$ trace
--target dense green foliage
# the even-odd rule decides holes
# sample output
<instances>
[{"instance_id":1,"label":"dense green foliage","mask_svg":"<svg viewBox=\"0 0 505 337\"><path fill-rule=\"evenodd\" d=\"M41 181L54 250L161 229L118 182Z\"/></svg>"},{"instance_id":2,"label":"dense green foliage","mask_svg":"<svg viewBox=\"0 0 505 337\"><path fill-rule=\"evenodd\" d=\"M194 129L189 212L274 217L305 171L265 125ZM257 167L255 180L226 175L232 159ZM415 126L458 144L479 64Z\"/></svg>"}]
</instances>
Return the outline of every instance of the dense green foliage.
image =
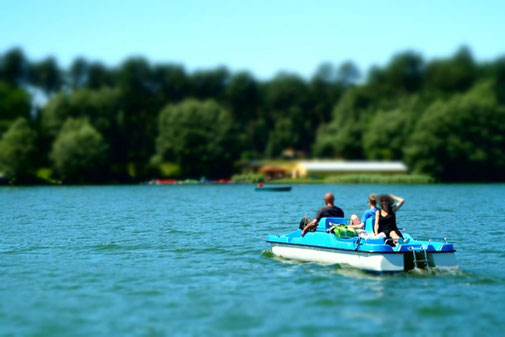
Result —
<instances>
[{"instance_id":1,"label":"dense green foliage","mask_svg":"<svg viewBox=\"0 0 505 337\"><path fill-rule=\"evenodd\" d=\"M438 177L443 180L454 180L458 181L500 179L505 169L505 107L497 105L489 90L489 86L485 84L477 87L467 94L454 96L448 102L440 101L434 102L426 111L417 124L406 151L406 159L415 172L423 172Z\"/></svg>"},{"instance_id":2,"label":"dense green foliage","mask_svg":"<svg viewBox=\"0 0 505 337\"><path fill-rule=\"evenodd\" d=\"M253 159L276 158L332 158L352 160L403 160L413 173L432 176L441 181L503 181L505 138L505 57L486 63L476 63L467 48L461 48L451 57L426 61L418 53L406 52L395 55L387 65L370 69L365 78L350 61L334 67L331 63L322 63L308 80L292 74L282 73L267 81L259 81L247 72L232 73L223 67L189 73L182 66L173 64L152 64L142 57L130 58L114 68L79 58L67 69L61 69L55 59L48 58L34 62L27 59L21 49L12 49L0 56L0 136L4 134L0 155L3 173L17 183L28 182L35 171L52 172L51 179L74 183L97 182L131 182L162 176L223 178L239 172L241 162ZM12 154L29 152L36 149L29 158ZM15 122L20 116L25 122ZM168 166L178 170L165 170Z\"/></svg>"},{"instance_id":3,"label":"dense green foliage","mask_svg":"<svg viewBox=\"0 0 505 337\"><path fill-rule=\"evenodd\" d=\"M231 116L228 111L224 109L213 100L201 101L190 99L175 105L169 105L162 110L159 117L159 135L157 139L157 160L162 159L175 161L179 165L183 175L193 177L203 175L208 177L217 178L221 175L231 175L235 156L236 140L233 133Z\"/></svg>"},{"instance_id":4,"label":"dense green foliage","mask_svg":"<svg viewBox=\"0 0 505 337\"><path fill-rule=\"evenodd\" d=\"M62 127L54 142L50 157L58 174L64 183L74 183L97 182L103 181L104 172L106 172L106 156L107 146L101 134L85 120L68 119Z\"/></svg>"},{"instance_id":5,"label":"dense green foliage","mask_svg":"<svg viewBox=\"0 0 505 337\"><path fill-rule=\"evenodd\" d=\"M233 182L242 183L256 183L265 182L265 178L262 174L258 173L251 173L247 174L236 174L231 177L233 178L231 178Z\"/></svg>"},{"instance_id":6,"label":"dense green foliage","mask_svg":"<svg viewBox=\"0 0 505 337\"><path fill-rule=\"evenodd\" d=\"M0 141L0 171L13 183L17 183L32 180L33 172L34 165L33 156L36 150L35 146L36 134L30 127L26 119L21 117L16 120L4 134Z\"/></svg>"},{"instance_id":7,"label":"dense green foliage","mask_svg":"<svg viewBox=\"0 0 505 337\"><path fill-rule=\"evenodd\" d=\"M5 82L0 82L0 135L6 131L9 127L18 117L22 117L26 119L29 119L30 104L28 94L20 89L10 85Z\"/></svg>"},{"instance_id":8,"label":"dense green foliage","mask_svg":"<svg viewBox=\"0 0 505 337\"><path fill-rule=\"evenodd\" d=\"M345 174L337 176L331 176L324 179L324 183L343 184L423 184L432 183L436 180L430 176L424 175L394 175L364 174Z\"/></svg>"}]
</instances>

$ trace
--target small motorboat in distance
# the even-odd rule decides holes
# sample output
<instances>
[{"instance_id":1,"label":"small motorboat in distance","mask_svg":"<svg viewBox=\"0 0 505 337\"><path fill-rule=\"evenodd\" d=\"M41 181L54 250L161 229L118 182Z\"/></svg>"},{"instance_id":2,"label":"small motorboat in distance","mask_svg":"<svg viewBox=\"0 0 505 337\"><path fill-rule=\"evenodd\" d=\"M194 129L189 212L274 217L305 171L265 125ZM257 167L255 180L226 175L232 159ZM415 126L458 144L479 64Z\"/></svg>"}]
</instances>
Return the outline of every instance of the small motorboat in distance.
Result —
<instances>
[{"instance_id":1,"label":"small motorboat in distance","mask_svg":"<svg viewBox=\"0 0 505 337\"><path fill-rule=\"evenodd\" d=\"M405 239L400 239L395 247L391 246L388 241L393 240L382 237L366 238L358 236L346 238L338 237L330 231L332 226L348 223L345 218L322 218L315 232L307 232L303 238L300 229L285 235L269 235L266 241L272 245L272 253L280 257L324 264L346 264L373 273L388 273L401 272L417 268L457 268L454 245L444 238L443 241L435 241L431 239L427 241L416 240L406 233L402 233Z\"/></svg>"},{"instance_id":2,"label":"small motorboat in distance","mask_svg":"<svg viewBox=\"0 0 505 337\"><path fill-rule=\"evenodd\" d=\"M259 186L255 187L255 191L262 192L286 192L291 191L292 187L290 186L263 186L262 184L258 184L258 185Z\"/></svg>"}]
</instances>

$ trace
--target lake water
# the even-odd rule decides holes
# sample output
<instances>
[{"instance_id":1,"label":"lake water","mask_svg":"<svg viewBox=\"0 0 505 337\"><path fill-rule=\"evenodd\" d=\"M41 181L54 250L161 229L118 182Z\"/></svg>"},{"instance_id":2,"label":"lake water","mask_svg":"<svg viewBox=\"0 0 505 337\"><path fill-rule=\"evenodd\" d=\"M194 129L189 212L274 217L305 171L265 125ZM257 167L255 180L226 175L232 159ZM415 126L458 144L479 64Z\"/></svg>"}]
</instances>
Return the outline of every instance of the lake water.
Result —
<instances>
[{"instance_id":1,"label":"lake water","mask_svg":"<svg viewBox=\"0 0 505 337\"><path fill-rule=\"evenodd\" d=\"M1 188L0 249L0 336L298 336L375 335L390 336L419 335L450 336L503 335L505 328L505 248L505 185L296 185L288 193L255 193L252 185L199 186L138 186ZM347 216L365 211L367 195L371 192L390 192L404 197L407 201L398 214L398 223L416 238L447 237L455 244L460 269L452 272L432 271L415 271L394 275L371 275L351 268L294 262L273 257L265 240L268 234L282 234L296 229L302 216L313 217L327 191L335 192L337 205L343 208Z\"/></svg>"}]
</instances>

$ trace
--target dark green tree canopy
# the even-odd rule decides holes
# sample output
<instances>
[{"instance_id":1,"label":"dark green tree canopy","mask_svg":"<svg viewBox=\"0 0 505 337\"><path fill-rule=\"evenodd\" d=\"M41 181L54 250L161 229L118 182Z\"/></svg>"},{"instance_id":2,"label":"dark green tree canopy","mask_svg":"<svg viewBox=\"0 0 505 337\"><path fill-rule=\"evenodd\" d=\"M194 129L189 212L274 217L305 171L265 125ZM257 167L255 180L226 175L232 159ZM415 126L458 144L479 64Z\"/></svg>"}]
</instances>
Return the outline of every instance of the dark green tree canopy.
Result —
<instances>
[{"instance_id":1,"label":"dark green tree canopy","mask_svg":"<svg viewBox=\"0 0 505 337\"><path fill-rule=\"evenodd\" d=\"M266 150L266 155L271 158L279 157L283 151L288 148L296 148L300 140L298 138L299 134L296 129L296 128L291 119L281 119L276 122L275 128L270 132L269 139Z\"/></svg>"},{"instance_id":2,"label":"dark green tree canopy","mask_svg":"<svg viewBox=\"0 0 505 337\"><path fill-rule=\"evenodd\" d=\"M159 119L159 135L157 139L157 153L160 158L174 161L180 165L183 174L197 178L201 175L208 177L224 177L231 173L233 163L237 158L237 146L232 129L232 121L230 113L214 101L200 101L189 99L175 105L168 105L161 111Z\"/></svg>"},{"instance_id":3,"label":"dark green tree canopy","mask_svg":"<svg viewBox=\"0 0 505 337\"><path fill-rule=\"evenodd\" d=\"M106 146L109 165L100 176L110 172L112 181L132 182L152 178L156 171L167 172L163 167L182 165L181 176L228 176L234 168L240 167L239 158L244 160L281 157L288 148L299 157L388 160L392 159L406 161L412 170L429 174L443 180L470 180L470 174L463 169L456 170L464 161L462 148L473 149L467 167L484 167L484 163L493 169L492 179L503 180L499 174L501 156L482 155L481 147L497 148L499 136L490 136L489 129L500 135L501 112L505 104L505 62L503 57L489 62L476 62L468 48L462 47L449 58L426 60L416 51L406 51L394 55L386 65L373 67L363 80L359 69L350 61L339 64L322 63L309 79L283 72L268 80L258 80L248 72L233 73L224 67L187 72L181 64L153 63L142 57L131 57L115 67L78 57L68 69L61 69L54 58L48 57L33 61L27 59L21 49L13 48L0 55L0 135L8 129L19 116L25 118L36 133L36 154L31 162L31 173L54 163L50 157L56 138L75 142L75 136L61 137L62 128L67 119L85 120ZM437 142L450 144L449 150L443 153ZM483 115L497 125L488 125L479 118ZM483 129L479 136L470 132L476 127ZM168 165L155 166L160 160L171 161ZM36 173L47 178L46 169ZM99 175L95 172L90 178L96 180ZM449 130L452 137L443 136Z\"/></svg>"},{"instance_id":4,"label":"dark green tree canopy","mask_svg":"<svg viewBox=\"0 0 505 337\"><path fill-rule=\"evenodd\" d=\"M345 88L355 85L359 81L361 77L361 73L358 67L354 63L350 61L346 61L340 65L337 72L336 77L337 82L341 84Z\"/></svg>"},{"instance_id":5,"label":"dark green tree canopy","mask_svg":"<svg viewBox=\"0 0 505 337\"><path fill-rule=\"evenodd\" d=\"M62 181L68 183L77 183L96 182L105 181L107 174L106 170L107 156L107 145L102 136L88 121L81 119L68 119L64 124L55 141L50 155L56 172Z\"/></svg>"},{"instance_id":6,"label":"dark green tree canopy","mask_svg":"<svg viewBox=\"0 0 505 337\"><path fill-rule=\"evenodd\" d=\"M177 65L156 65L153 70L153 84L155 93L158 93L158 99L161 103L161 106L169 102L179 102L187 96L190 89L190 82L183 66Z\"/></svg>"},{"instance_id":7,"label":"dark green tree canopy","mask_svg":"<svg viewBox=\"0 0 505 337\"><path fill-rule=\"evenodd\" d=\"M233 114L234 120L244 126L249 122L253 120L257 117L256 113L260 102L260 96L259 85L250 73L241 72L232 77L226 89L226 99L227 105Z\"/></svg>"},{"instance_id":8,"label":"dark green tree canopy","mask_svg":"<svg viewBox=\"0 0 505 337\"><path fill-rule=\"evenodd\" d=\"M443 60L434 60L427 65L426 74L426 85L433 90L439 90L443 92L461 92L469 89L474 83L477 77L477 67L468 48L462 47L451 59Z\"/></svg>"},{"instance_id":9,"label":"dark green tree canopy","mask_svg":"<svg viewBox=\"0 0 505 337\"><path fill-rule=\"evenodd\" d=\"M11 182L20 183L30 181L33 175L34 167L33 155L36 149L35 145L36 137L36 132L30 126L28 122L25 118L20 117L11 125L7 132L5 132L0 141L0 170Z\"/></svg>"},{"instance_id":10,"label":"dark green tree canopy","mask_svg":"<svg viewBox=\"0 0 505 337\"><path fill-rule=\"evenodd\" d=\"M0 82L0 137L5 132L10 125L19 117L22 117L26 119L30 119L30 104L29 95L24 91L6 83L7 82Z\"/></svg>"},{"instance_id":11,"label":"dark green tree canopy","mask_svg":"<svg viewBox=\"0 0 505 337\"><path fill-rule=\"evenodd\" d=\"M118 114L121 108L120 93L118 89L104 88L98 90L90 90L86 89L75 91L71 93L60 93L48 102L42 112L42 124L44 128L53 138L58 133L65 121L69 118L79 119L87 118L92 125L102 133L109 134L113 131L114 125L117 121Z\"/></svg>"},{"instance_id":12,"label":"dark green tree canopy","mask_svg":"<svg viewBox=\"0 0 505 337\"><path fill-rule=\"evenodd\" d=\"M69 71L69 75L71 86L74 90L80 89L85 87L88 82L89 76L89 65L87 61L83 58L76 58L70 67Z\"/></svg>"},{"instance_id":13,"label":"dark green tree canopy","mask_svg":"<svg viewBox=\"0 0 505 337\"><path fill-rule=\"evenodd\" d=\"M230 74L227 68L223 67L219 67L214 70L198 71L196 72L190 77L192 85L191 96L195 97L199 99L204 99L211 98L220 102L221 102L224 97L227 86L230 80Z\"/></svg>"},{"instance_id":14,"label":"dark green tree canopy","mask_svg":"<svg viewBox=\"0 0 505 337\"><path fill-rule=\"evenodd\" d=\"M29 64L24 55L23 51L19 48L13 48L4 54L0 59L0 81L2 80L14 86L20 86L28 83L29 75Z\"/></svg>"},{"instance_id":15,"label":"dark green tree canopy","mask_svg":"<svg viewBox=\"0 0 505 337\"><path fill-rule=\"evenodd\" d=\"M438 101L432 104L423 115L417 124L406 151L407 162L414 171L429 174L447 181L473 181L502 180L505 167L505 108L497 105L489 83L485 83L478 86L469 93L451 98L448 102Z\"/></svg>"},{"instance_id":16,"label":"dark green tree canopy","mask_svg":"<svg viewBox=\"0 0 505 337\"><path fill-rule=\"evenodd\" d=\"M115 70L106 68L106 66L99 62L93 62L87 67L87 71L85 77L85 87L92 89L99 89L105 87L110 87L114 86L117 87L117 75Z\"/></svg>"},{"instance_id":17,"label":"dark green tree canopy","mask_svg":"<svg viewBox=\"0 0 505 337\"><path fill-rule=\"evenodd\" d=\"M40 88L47 94L45 95L50 95L60 89L62 85L63 81L61 72L59 68L55 59L50 57L40 62L35 63L31 65L30 71L30 75L31 83Z\"/></svg>"}]
</instances>

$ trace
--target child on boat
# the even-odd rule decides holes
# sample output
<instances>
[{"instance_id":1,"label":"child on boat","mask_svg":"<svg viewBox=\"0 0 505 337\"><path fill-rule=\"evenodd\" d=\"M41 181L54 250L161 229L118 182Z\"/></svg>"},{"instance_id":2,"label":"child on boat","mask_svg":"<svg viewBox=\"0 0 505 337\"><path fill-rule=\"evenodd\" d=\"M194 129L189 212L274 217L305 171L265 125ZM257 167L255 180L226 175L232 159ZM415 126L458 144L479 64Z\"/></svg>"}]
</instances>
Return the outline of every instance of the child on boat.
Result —
<instances>
[{"instance_id":1,"label":"child on boat","mask_svg":"<svg viewBox=\"0 0 505 337\"><path fill-rule=\"evenodd\" d=\"M361 229L369 232L373 232L373 225L375 222L374 220L376 212L378 210L377 206L376 208L377 202L376 194L373 193L368 196L368 203L369 209L363 213L361 219L355 214L351 215L350 227L357 229ZM369 223L370 224L369 229L366 225L367 221L370 217L371 219Z\"/></svg>"}]
</instances>

